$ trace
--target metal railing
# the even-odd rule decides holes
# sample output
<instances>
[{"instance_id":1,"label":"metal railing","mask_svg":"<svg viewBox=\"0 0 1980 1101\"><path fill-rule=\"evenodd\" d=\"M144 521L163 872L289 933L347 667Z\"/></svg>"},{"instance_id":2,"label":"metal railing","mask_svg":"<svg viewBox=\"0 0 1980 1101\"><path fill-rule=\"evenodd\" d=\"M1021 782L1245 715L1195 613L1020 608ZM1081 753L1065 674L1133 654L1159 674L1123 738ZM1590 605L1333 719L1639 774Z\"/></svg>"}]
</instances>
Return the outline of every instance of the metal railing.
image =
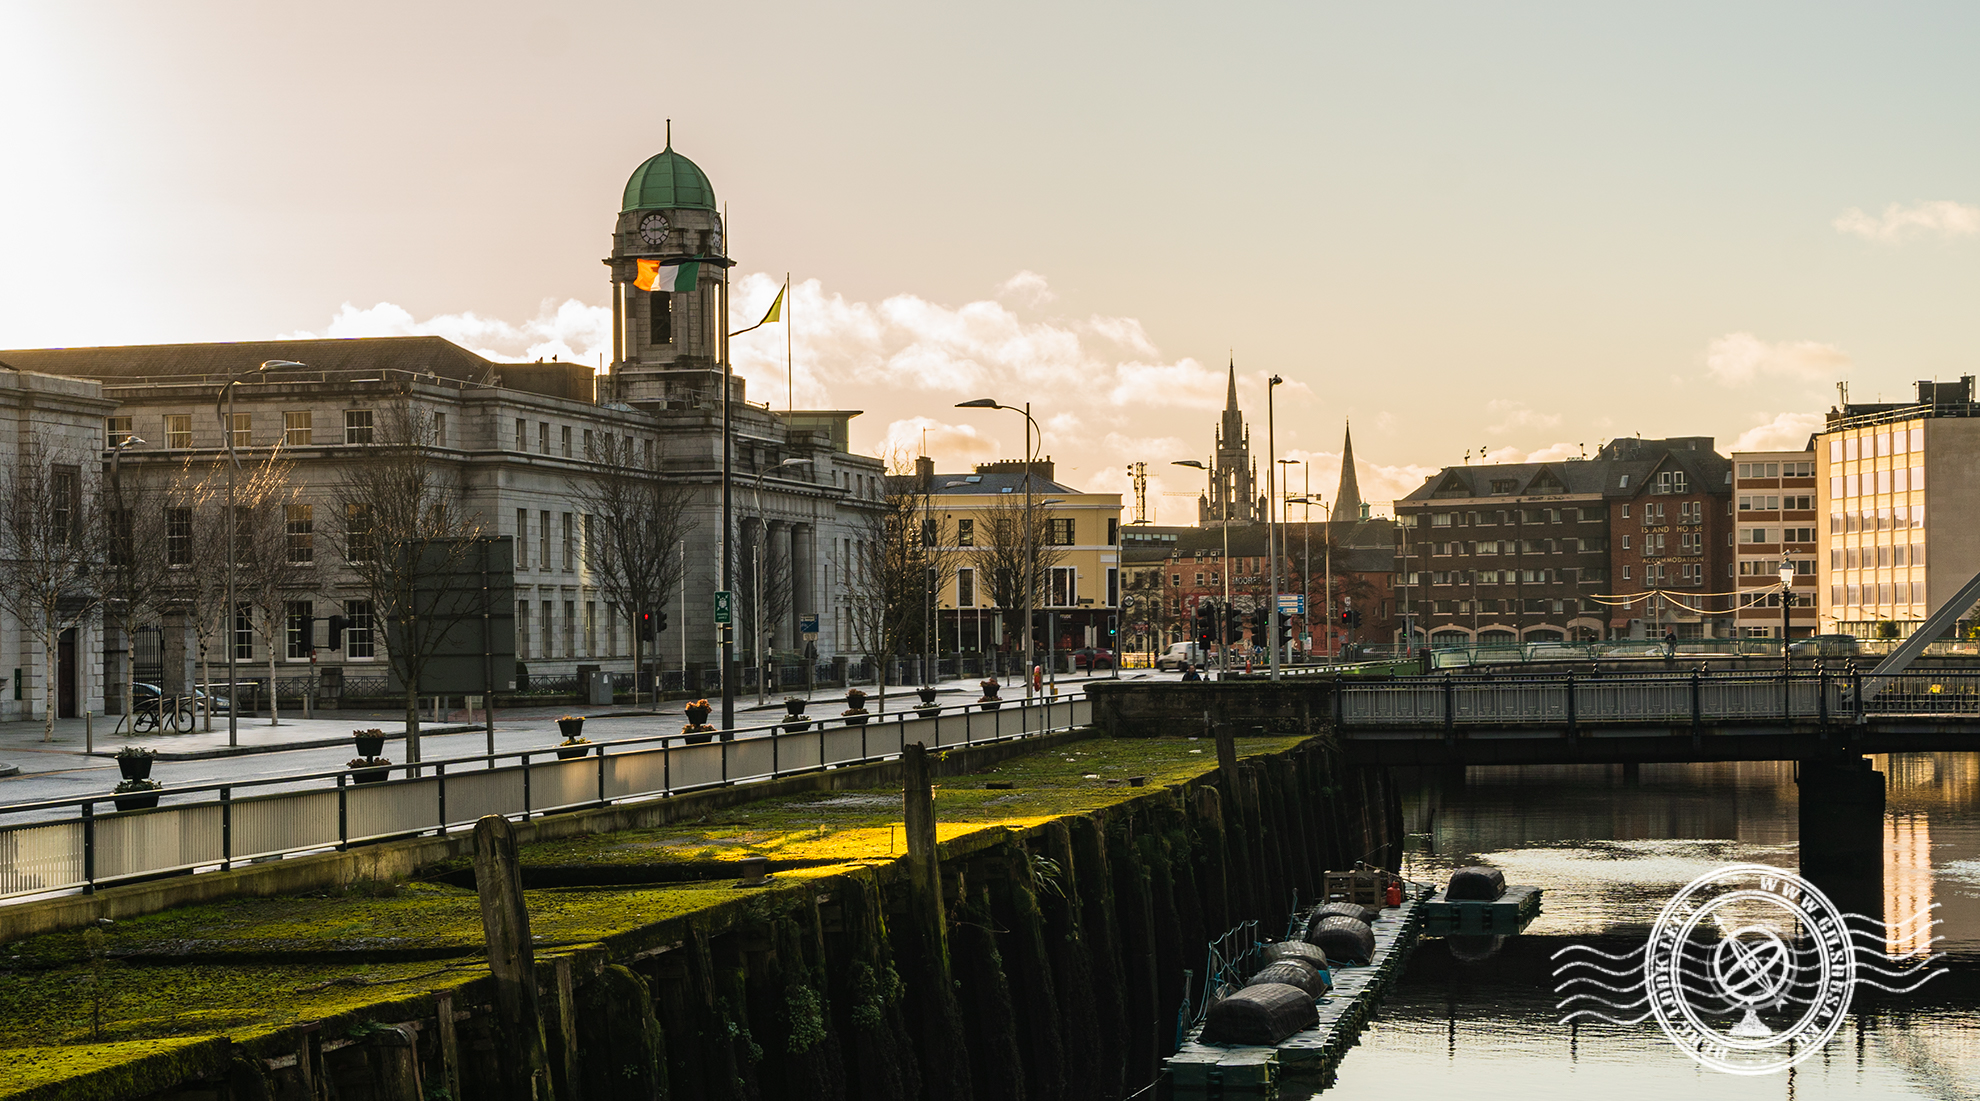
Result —
<instances>
[{"instance_id":1,"label":"metal railing","mask_svg":"<svg viewBox=\"0 0 1980 1101\"><path fill-rule=\"evenodd\" d=\"M369 769L346 769L177 788L137 796L165 800L161 807L104 813L99 809L119 799L111 794L0 806L0 815L37 818L0 828L0 899L95 888L118 880L228 868L237 863L346 848L354 844L467 828L487 814L517 818L653 798L889 759L916 741L936 750L1005 741L1091 725L1091 703L1075 696L1027 704L1015 699L989 711L976 704L872 715L856 726L843 717L783 716L773 723L694 735L670 734L434 760ZM243 791L301 783L304 789L241 795Z\"/></svg>"},{"instance_id":2,"label":"metal railing","mask_svg":"<svg viewBox=\"0 0 1980 1101\"><path fill-rule=\"evenodd\" d=\"M1344 728L1503 726L1559 727L1801 721L1862 722L1870 718L1933 715L1980 716L1980 674L1925 672L1875 677L1864 671L1835 672L1820 670L1789 675L1744 673L1625 673L1480 679L1445 676L1367 683L1341 683L1336 696L1336 721Z\"/></svg>"}]
</instances>

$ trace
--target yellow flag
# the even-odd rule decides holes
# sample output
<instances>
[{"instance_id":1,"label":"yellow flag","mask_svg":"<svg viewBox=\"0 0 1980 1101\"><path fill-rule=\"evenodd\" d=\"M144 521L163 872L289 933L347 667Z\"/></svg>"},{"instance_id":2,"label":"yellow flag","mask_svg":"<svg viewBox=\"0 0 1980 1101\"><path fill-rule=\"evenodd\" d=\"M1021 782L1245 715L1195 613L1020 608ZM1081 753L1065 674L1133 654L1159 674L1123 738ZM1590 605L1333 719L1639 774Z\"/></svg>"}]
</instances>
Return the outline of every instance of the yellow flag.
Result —
<instances>
[{"instance_id":1,"label":"yellow flag","mask_svg":"<svg viewBox=\"0 0 1980 1101\"><path fill-rule=\"evenodd\" d=\"M768 311L759 325L781 321L781 310L786 287L780 287L778 294L771 305Z\"/></svg>"}]
</instances>

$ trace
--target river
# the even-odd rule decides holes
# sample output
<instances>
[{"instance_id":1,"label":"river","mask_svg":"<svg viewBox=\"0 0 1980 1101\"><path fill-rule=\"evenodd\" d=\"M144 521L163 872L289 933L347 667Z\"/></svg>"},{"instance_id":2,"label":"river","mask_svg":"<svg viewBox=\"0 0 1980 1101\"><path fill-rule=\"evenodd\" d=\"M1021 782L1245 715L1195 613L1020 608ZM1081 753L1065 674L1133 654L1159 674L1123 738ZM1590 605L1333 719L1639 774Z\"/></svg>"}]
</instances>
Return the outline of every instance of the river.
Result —
<instances>
[{"instance_id":1,"label":"river","mask_svg":"<svg viewBox=\"0 0 1980 1101\"><path fill-rule=\"evenodd\" d=\"M1672 1045L1652 1021L1632 1026L1558 1024L1551 955L1577 941L1619 954L1642 943L1661 906L1690 879L1719 865L1748 861L1798 869L1796 785L1792 763L1645 765L1632 777L1619 766L1471 768L1460 782L1451 773L1405 771L1401 776L1410 835L1406 875L1442 883L1452 868L1480 862L1502 868L1508 882L1542 886L1545 910L1532 926L1483 960L1460 960L1449 941L1426 938L1359 1046L1346 1057L1329 1097L1661 1099L1690 1098L1980 1098L1980 754L1907 754L1872 758L1887 778L1883 890L1889 920L1937 902L1946 973L1909 995L1859 995L1839 1032L1822 1051L1783 1073L1743 1077L1702 1068Z\"/></svg>"}]
</instances>

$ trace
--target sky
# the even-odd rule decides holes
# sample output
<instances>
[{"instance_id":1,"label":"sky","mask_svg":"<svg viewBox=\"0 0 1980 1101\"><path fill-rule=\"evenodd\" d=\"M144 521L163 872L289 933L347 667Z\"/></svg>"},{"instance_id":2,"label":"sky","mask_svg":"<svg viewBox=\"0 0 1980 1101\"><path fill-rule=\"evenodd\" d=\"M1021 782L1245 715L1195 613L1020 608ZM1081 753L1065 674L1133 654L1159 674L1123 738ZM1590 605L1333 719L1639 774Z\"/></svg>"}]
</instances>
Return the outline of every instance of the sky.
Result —
<instances>
[{"instance_id":1,"label":"sky","mask_svg":"<svg viewBox=\"0 0 1980 1101\"><path fill-rule=\"evenodd\" d=\"M1151 521L1193 523L1201 475L1169 464L1208 457L1231 358L1263 466L1266 377L1278 373L1272 434L1278 457L1302 460L1292 488L1332 499L1350 419L1362 493L1380 509L1445 464L1575 457L1616 436L1713 435L1721 448L1799 446L1847 381L1852 400L1903 399L1914 381L1974 374L1980 269L1980 7L1944 4L866 4L42 3L0 2L0 348L436 333L498 358L574 357L594 364L610 348L604 256L626 176L667 140L706 171L725 207L737 278L732 328L751 323L791 273L794 377L786 379L781 325L735 339L733 353L753 400L855 410L856 451L931 453L944 471L1022 452L1020 417L953 407L977 396L1032 406L1062 481L1087 491L1129 491L1128 463L1148 463Z\"/></svg>"}]
</instances>

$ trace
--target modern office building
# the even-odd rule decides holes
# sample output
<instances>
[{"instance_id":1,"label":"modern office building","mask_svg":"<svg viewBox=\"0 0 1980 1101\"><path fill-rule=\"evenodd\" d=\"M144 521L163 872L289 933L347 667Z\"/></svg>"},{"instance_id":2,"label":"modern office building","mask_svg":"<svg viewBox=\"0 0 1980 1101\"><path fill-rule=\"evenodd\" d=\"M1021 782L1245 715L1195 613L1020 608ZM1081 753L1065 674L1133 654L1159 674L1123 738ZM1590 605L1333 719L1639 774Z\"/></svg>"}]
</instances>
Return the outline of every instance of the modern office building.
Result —
<instances>
[{"instance_id":1,"label":"modern office building","mask_svg":"<svg viewBox=\"0 0 1980 1101\"><path fill-rule=\"evenodd\" d=\"M1903 637L1980 572L1980 404L1975 401L1973 375L1953 383L1918 382L1916 402L1843 405L1832 410L1814 441L1821 515L1820 553L1828 568L1827 582L1819 590L1822 631L1869 637Z\"/></svg>"}]
</instances>

